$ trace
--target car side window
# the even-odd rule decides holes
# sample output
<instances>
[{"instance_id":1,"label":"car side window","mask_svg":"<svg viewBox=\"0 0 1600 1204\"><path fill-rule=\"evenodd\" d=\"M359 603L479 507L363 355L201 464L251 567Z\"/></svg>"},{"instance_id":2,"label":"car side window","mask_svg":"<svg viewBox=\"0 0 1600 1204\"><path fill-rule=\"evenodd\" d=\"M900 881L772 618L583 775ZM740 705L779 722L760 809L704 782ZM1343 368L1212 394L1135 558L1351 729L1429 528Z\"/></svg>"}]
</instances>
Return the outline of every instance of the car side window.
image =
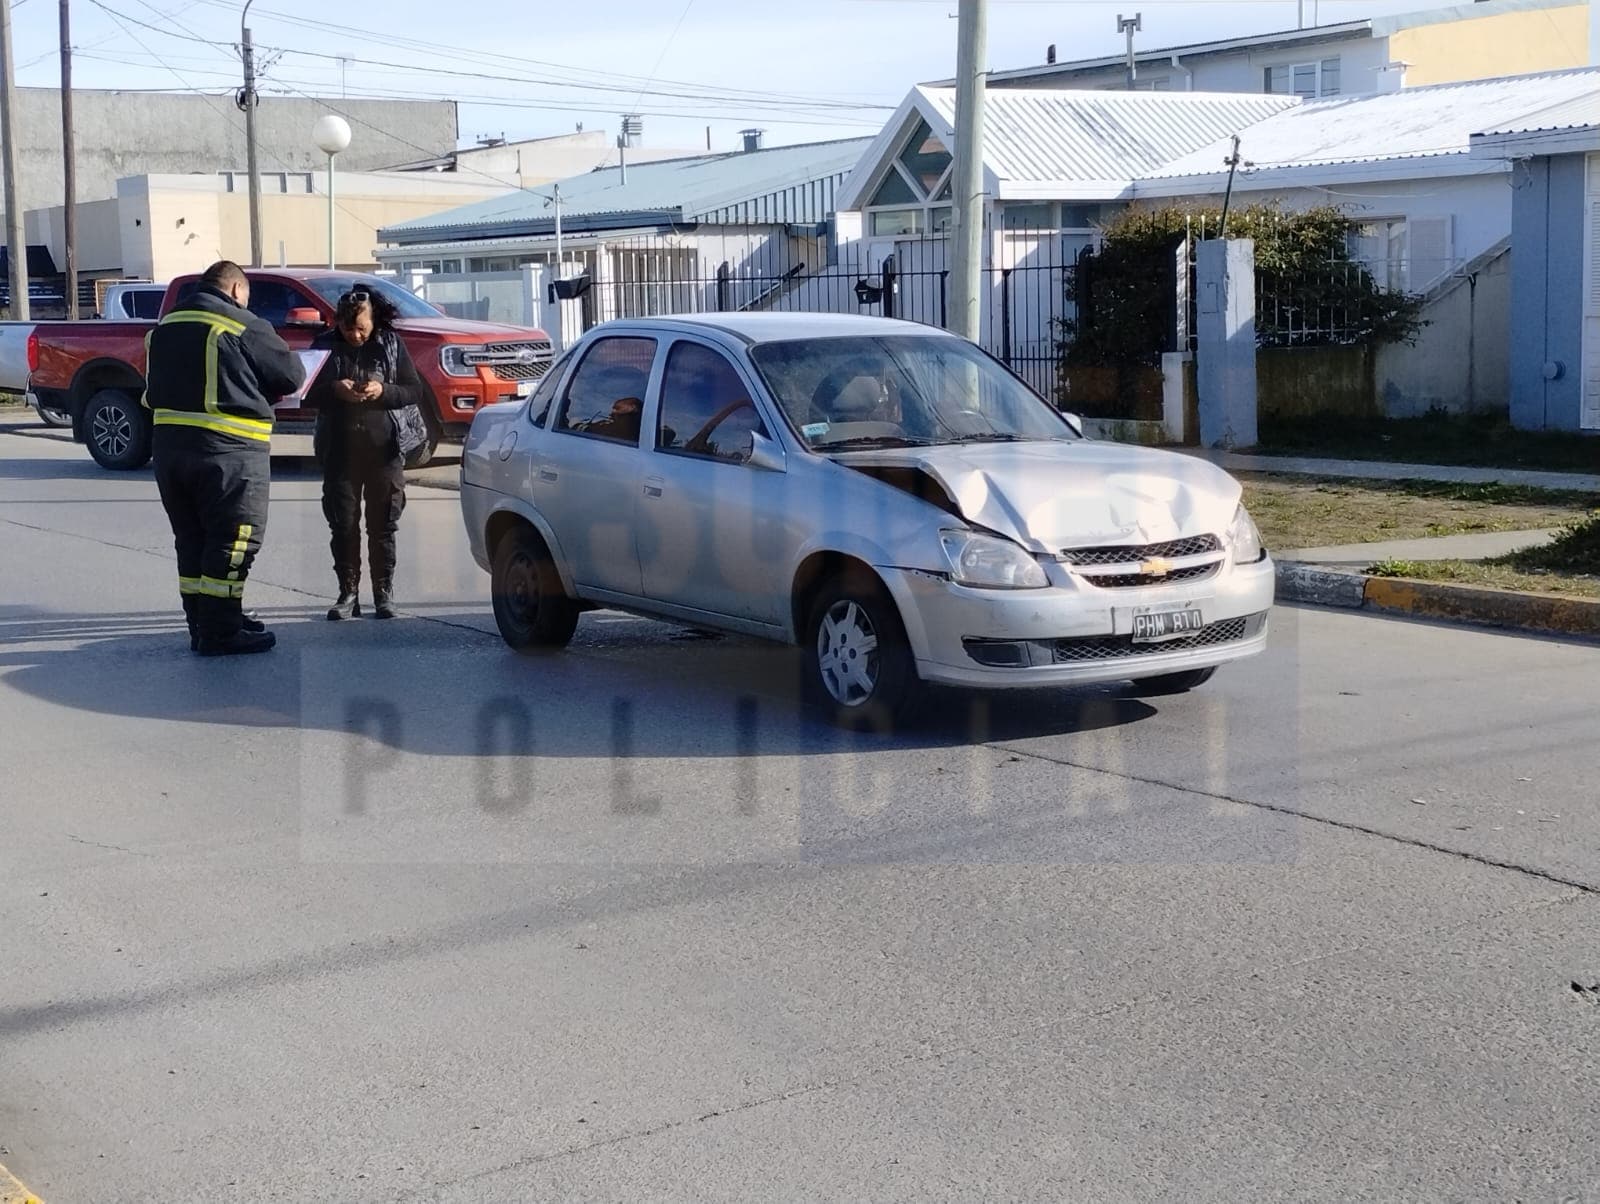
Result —
<instances>
[{"instance_id":1,"label":"car side window","mask_svg":"<svg viewBox=\"0 0 1600 1204\"><path fill-rule=\"evenodd\" d=\"M532 425L541 427L545 424L552 402L556 395L559 383L568 364L568 356L562 356L551 365L530 398L527 414L528 420Z\"/></svg>"},{"instance_id":2,"label":"car side window","mask_svg":"<svg viewBox=\"0 0 1600 1204\"><path fill-rule=\"evenodd\" d=\"M303 297L299 291L284 282L261 279L251 281L249 307L251 312L276 328L287 325L289 310L297 308L311 307L311 302Z\"/></svg>"},{"instance_id":3,"label":"car side window","mask_svg":"<svg viewBox=\"0 0 1600 1204\"><path fill-rule=\"evenodd\" d=\"M644 398L658 343L652 338L617 336L597 340L587 352L570 380L554 429L613 441L637 444L641 427Z\"/></svg>"},{"instance_id":4,"label":"car side window","mask_svg":"<svg viewBox=\"0 0 1600 1204\"><path fill-rule=\"evenodd\" d=\"M131 294L133 316L140 319L154 319L159 317L163 298L163 292L152 290L141 290Z\"/></svg>"},{"instance_id":5,"label":"car side window","mask_svg":"<svg viewBox=\"0 0 1600 1204\"><path fill-rule=\"evenodd\" d=\"M754 433L768 434L742 377L722 353L698 343L680 340L669 352L662 384L656 449L668 453L707 457L731 463L746 463L751 457Z\"/></svg>"}]
</instances>

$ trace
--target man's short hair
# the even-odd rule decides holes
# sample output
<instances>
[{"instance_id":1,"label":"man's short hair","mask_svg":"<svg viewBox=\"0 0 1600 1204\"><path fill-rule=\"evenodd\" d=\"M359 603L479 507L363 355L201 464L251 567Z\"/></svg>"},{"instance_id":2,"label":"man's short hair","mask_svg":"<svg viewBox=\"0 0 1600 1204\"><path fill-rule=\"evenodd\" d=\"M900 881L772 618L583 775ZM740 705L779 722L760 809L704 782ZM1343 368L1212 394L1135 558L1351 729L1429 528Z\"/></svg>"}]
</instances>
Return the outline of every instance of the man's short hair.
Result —
<instances>
[{"instance_id":1,"label":"man's short hair","mask_svg":"<svg viewBox=\"0 0 1600 1204\"><path fill-rule=\"evenodd\" d=\"M248 283L248 279L243 270L238 264L232 261L223 260L215 263L206 270L202 277L201 283L206 286L225 291L237 283Z\"/></svg>"}]
</instances>

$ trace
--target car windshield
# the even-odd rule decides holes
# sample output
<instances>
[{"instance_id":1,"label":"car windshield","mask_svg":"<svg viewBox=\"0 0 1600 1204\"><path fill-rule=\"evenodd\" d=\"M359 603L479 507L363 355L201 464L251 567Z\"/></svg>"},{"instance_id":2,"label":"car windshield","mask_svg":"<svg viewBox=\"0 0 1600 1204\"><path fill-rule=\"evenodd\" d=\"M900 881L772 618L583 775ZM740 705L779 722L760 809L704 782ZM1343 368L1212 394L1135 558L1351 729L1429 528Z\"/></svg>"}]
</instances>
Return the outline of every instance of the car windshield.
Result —
<instances>
[{"instance_id":1,"label":"car windshield","mask_svg":"<svg viewBox=\"0 0 1600 1204\"><path fill-rule=\"evenodd\" d=\"M330 305L336 305L340 297L353 289L376 292L394 305L401 318L438 318L440 311L400 286L376 277L352 275L313 277L304 282Z\"/></svg>"},{"instance_id":2,"label":"car windshield","mask_svg":"<svg viewBox=\"0 0 1600 1204\"><path fill-rule=\"evenodd\" d=\"M866 337L835 337L774 342L755 346L750 354L768 387L809 445L817 451L942 444L1074 439L1078 437L1063 417L997 362L965 340L937 336L891 335Z\"/></svg>"}]
</instances>

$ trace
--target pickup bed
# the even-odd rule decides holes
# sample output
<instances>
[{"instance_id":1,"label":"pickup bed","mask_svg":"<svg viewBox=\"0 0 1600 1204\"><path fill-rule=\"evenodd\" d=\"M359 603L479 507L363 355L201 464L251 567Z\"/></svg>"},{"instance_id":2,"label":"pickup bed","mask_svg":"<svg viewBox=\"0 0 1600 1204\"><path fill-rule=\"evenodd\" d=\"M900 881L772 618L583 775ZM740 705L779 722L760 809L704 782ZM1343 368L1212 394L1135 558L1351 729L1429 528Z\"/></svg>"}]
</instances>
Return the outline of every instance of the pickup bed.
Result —
<instances>
[{"instance_id":1,"label":"pickup bed","mask_svg":"<svg viewBox=\"0 0 1600 1204\"><path fill-rule=\"evenodd\" d=\"M419 372L432 388L435 405L423 409L430 436L427 445L410 460L413 466L428 462L440 441L463 439L475 413L485 405L526 395L549 368L552 359L549 339L540 330L450 318L389 280L347 272L285 269L251 271L251 311L272 322L292 348L304 348L332 323L337 297L354 287L384 294L401 312L396 326ZM102 467L113 470L137 469L150 460L151 417L140 402L144 388L144 341L152 320L92 321L37 323L29 341L29 390L39 406L70 415L74 436ZM278 430L297 433L309 430L315 411L285 407L277 409ZM163 316L198 286L197 276L172 280L160 310Z\"/></svg>"}]
</instances>

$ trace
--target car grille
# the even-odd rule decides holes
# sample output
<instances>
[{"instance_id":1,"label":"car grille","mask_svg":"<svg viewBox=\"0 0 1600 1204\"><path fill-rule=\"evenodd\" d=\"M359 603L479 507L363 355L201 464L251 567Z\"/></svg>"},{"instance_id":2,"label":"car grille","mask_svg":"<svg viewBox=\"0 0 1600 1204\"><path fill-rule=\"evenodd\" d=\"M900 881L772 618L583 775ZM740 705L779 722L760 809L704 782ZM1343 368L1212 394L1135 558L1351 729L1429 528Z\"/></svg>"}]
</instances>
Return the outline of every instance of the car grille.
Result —
<instances>
[{"instance_id":1,"label":"car grille","mask_svg":"<svg viewBox=\"0 0 1600 1204\"><path fill-rule=\"evenodd\" d=\"M1153 644L1134 644L1130 635L1067 638L1054 641L1054 659L1056 663L1093 662L1164 654L1203 648L1240 641L1259 635L1264 627L1267 616L1263 613L1214 623L1193 634Z\"/></svg>"},{"instance_id":2,"label":"car grille","mask_svg":"<svg viewBox=\"0 0 1600 1204\"><path fill-rule=\"evenodd\" d=\"M504 362L491 364L496 377L501 380L519 382L541 379L548 370L552 363L551 345L547 341L492 344L482 348L483 352L492 355L514 355L529 350L539 357L531 362Z\"/></svg>"},{"instance_id":3,"label":"car grille","mask_svg":"<svg viewBox=\"0 0 1600 1204\"><path fill-rule=\"evenodd\" d=\"M1081 567L1136 562L1152 558L1175 558L1221 551L1221 540L1215 535L1207 534L1167 542L1144 545L1108 546L1065 549L1060 558L1066 563Z\"/></svg>"}]
</instances>

